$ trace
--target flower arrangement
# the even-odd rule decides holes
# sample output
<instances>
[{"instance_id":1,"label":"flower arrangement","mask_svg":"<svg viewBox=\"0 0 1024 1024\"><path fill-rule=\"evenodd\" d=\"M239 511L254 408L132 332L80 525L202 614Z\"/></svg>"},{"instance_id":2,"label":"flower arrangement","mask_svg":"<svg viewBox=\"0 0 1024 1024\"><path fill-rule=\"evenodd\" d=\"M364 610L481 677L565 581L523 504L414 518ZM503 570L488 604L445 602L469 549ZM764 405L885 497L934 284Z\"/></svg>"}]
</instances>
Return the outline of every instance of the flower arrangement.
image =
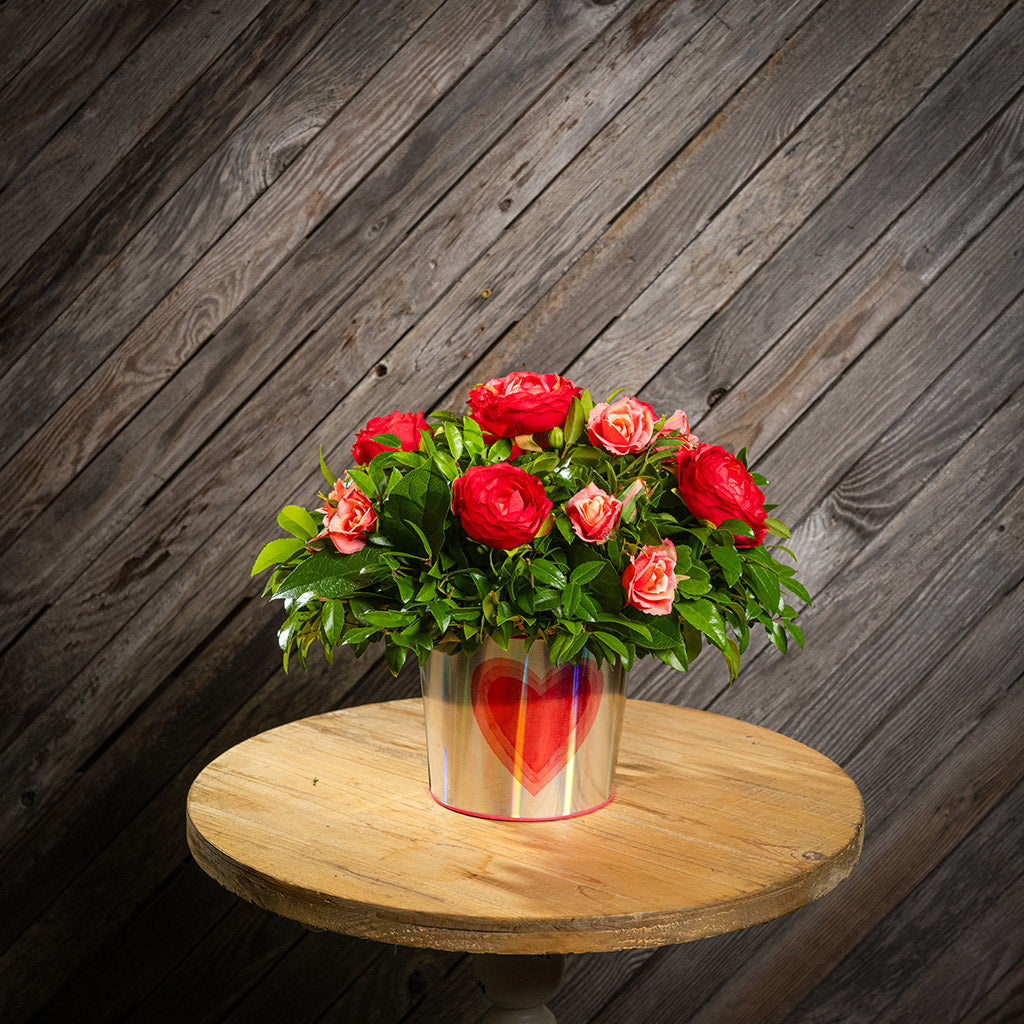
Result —
<instances>
[{"instance_id":1,"label":"flower arrangement","mask_svg":"<svg viewBox=\"0 0 1024 1024\"><path fill-rule=\"evenodd\" d=\"M285 619L278 633L286 670L294 647L302 664L311 645L319 641L328 659L340 644L360 655L374 641L383 641L387 664L395 674L411 653L423 664L433 650L472 652L489 637L506 649L512 637L547 641L553 662L569 662L585 649L596 658L631 665L636 657L651 654L677 670L686 670L706 641L723 653L732 680L757 623L783 653L790 637L801 647L804 639L783 591L811 601L791 566L776 560L765 536L790 537L764 500L765 479L747 470L744 450L736 455L694 437L682 410L660 418L644 400L615 395L596 405L584 389L560 375L516 372L480 385L469 392L467 416L396 412L371 419L354 440L351 466L339 480L319 458L327 489L315 514L295 504L282 509L277 523L291 535L265 544L253 568L253 575L275 566L263 593L284 603Z\"/></svg>"}]
</instances>

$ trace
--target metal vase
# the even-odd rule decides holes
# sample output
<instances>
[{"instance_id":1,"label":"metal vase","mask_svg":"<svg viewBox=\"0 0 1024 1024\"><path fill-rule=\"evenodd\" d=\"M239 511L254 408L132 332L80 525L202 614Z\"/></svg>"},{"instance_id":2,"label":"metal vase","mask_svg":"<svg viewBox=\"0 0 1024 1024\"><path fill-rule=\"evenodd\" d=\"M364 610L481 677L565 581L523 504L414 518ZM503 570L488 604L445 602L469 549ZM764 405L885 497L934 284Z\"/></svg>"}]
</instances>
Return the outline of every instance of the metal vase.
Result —
<instances>
[{"instance_id":1,"label":"metal vase","mask_svg":"<svg viewBox=\"0 0 1024 1024\"><path fill-rule=\"evenodd\" d=\"M439 803L455 811L493 819L529 821L567 818L597 810L612 799L624 703L624 670L621 665L597 664L596 658L584 651L573 664L553 665L545 642L536 640L527 651L525 641L513 639L507 652L490 640L472 655L433 653L421 672L427 743L430 792Z\"/></svg>"}]
</instances>

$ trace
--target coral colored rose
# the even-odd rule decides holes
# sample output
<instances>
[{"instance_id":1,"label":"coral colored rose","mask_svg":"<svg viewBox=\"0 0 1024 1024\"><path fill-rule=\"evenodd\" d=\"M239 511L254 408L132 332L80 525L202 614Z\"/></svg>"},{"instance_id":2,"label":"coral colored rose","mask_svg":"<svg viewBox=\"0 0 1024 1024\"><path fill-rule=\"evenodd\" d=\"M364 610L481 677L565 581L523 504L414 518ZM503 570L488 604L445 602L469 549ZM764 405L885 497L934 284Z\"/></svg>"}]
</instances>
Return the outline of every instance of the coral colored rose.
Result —
<instances>
[{"instance_id":1,"label":"coral colored rose","mask_svg":"<svg viewBox=\"0 0 1024 1024\"><path fill-rule=\"evenodd\" d=\"M738 519L750 525L754 532L754 538L735 535L736 547L753 547L761 544L767 533L765 522L764 495L740 460L720 446L701 443L693 450L681 449L677 456L677 475L680 493L686 506L696 518L710 521L716 526L728 519Z\"/></svg>"},{"instance_id":2,"label":"coral colored rose","mask_svg":"<svg viewBox=\"0 0 1024 1024\"><path fill-rule=\"evenodd\" d=\"M362 549L366 542L365 537L375 529L377 520L376 514L368 497L354 485L346 487L339 479L328 497L326 506L319 511L324 513L324 529L315 539L327 536L341 554L351 554Z\"/></svg>"},{"instance_id":3,"label":"coral colored rose","mask_svg":"<svg viewBox=\"0 0 1024 1024\"><path fill-rule=\"evenodd\" d=\"M646 448L652 439L655 417L652 406L634 397L627 397L610 404L602 403L594 406L589 416L587 426L588 436L592 444L612 454L621 455L638 452Z\"/></svg>"},{"instance_id":4,"label":"coral colored rose","mask_svg":"<svg viewBox=\"0 0 1024 1024\"><path fill-rule=\"evenodd\" d=\"M618 523L622 506L620 501L603 491L593 483L589 484L578 492L566 503L566 511L573 529L578 537L587 543L601 543L607 539Z\"/></svg>"},{"instance_id":5,"label":"coral colored rose","mask_svg":"<svg viewBox=\"0 0 1024 1024\"><path fill-rule=\"evenodd\" d=\"M509 550L535 539L554 507L538 478L506 462L491 465L470 467L465 474L454 481L452 509L459 518L465 531L471 538L491 547Z\"/></svg>"},{"instance_id":6,"label":"coral colored rose","mask_svg":"<svg viewBox=\"0 0 1024 1024\"><path fill-rule=\"evenodd\" d=\"M549 431L564 424L570 404L582 389L570 380L555 374L542 374L526 371L516 371L503 378L492 379L469 392L470 415L480 426L488 443L498 439Z\"/></svg>"},{"instance_id":7,"label":"coral colored rose","mask_svg":"<svg viewBox=\"0 0 1024 1024\"><path fill-rule=\"evenodd\" d=\"M390 414L371 418L364 429L358 432L352 450L352 458L358 464L366 464L383 451L392 451L396 450L413 451L418 449L422 442L422 432L430 429L422 412L412 413L404 413L396 410ZM379 434L393 434L400 439L400 449L382 445L372 439Z\"/></svg>"},{"instance_id":8,"label":"coral colored rose","mask_svg":"<svg viewBox=\"0 0 1024 1024\"><path fill-rule=\"evenodd\" d=\"M673 452L680 448L692 449L697 447L699 440L697 436L691 433L687 416L682 410L678 409L669 416L658 433L656 438L661 438L667 436L671 438L673 443L669 445L659 446L657 450L669 450Z\"/></svg>"},{"instance_id":9,"label":"coral colored rose","mask_svg":"<svg viewBox=\"0 0 1024 1024\"><path fill-rule=\"evenodd\" d=\"M627 603L648 614L665 615L671 612L678 580L675 570L677 556L674 543L664 538L661 545L645 545L639 553L632 557L622 576L622 583L627 595Z\"/></svg>"}]
</instances>

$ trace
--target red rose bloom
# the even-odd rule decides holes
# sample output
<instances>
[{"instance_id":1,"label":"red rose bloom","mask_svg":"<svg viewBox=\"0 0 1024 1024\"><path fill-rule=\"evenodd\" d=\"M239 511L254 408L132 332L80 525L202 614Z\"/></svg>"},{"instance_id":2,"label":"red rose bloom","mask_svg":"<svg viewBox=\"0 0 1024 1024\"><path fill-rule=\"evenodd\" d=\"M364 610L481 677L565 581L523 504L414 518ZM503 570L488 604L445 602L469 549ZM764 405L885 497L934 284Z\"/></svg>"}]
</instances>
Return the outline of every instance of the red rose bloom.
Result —
<instances>
[{"instance_id":1,"label":"red rose bloom","mask_svg":"<svg viewBox=\"0 0 1024 1024\"><path fill-rule=\"evenodd\" d=\"M353 459L358 464L366 464L383 451L392 451L396 450L411 451L417 450L421 445L421 432L430 430L422 412L412 413L404 413L396 410L391 414L371 418L364 429L358 432L352 450ZM373 440L376 435L391 433L400 439L400 449L385 446Z\"/></svg>"},{"instance_id":2,"label":"red rose bloom","mask_svg":"<svg viewBox=\"0 0 1024 1024\"><path fill-rule=\"evenodd\" d=\"M735 456L719 446L702 443L692 450L682 449L677 453L677 474L680 493L686 506L696 518L711 521L716 527L728 519L737 519L749 524L754 532L754 538L735 535L736 547L753 547L761 544L767 533L765 522L764 495L754 482L745 466Z\"/></svg>"},{"instance_id":3,"label":"red rose bloom","mask_svg":"<svg viewBox=\"0 0 1024 1024\"><path fill-rule=\"evenodd\" d=\"M491 547L509 550L534 539L554 507L538 478L506 462L491 465L470 467L465 474L454 481L452 508L469 537Z\"/></svg>"},{"instance_id":4,"label":"red rose bloom","mask_svg":"<svg viewBox=\"0 0 1024 1024\"><path fill-rule=\"evenodd\" d=\"M468 399L471 417L479 424L488 443L501 438L549 431L564 424L570 404L582 389L570 380L555 374L542 374L526 371L516 371L503 378L492 379L472 390Z\"/></svg>"}]
</instances>

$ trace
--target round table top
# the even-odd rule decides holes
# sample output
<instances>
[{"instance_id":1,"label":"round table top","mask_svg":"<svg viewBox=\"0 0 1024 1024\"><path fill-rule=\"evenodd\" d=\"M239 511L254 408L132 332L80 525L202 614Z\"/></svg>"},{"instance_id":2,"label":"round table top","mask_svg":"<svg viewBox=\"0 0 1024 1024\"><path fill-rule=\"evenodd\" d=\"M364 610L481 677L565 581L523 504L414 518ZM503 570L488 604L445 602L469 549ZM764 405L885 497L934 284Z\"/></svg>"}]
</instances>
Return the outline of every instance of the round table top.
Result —
<instances>
[{"instance_id":1,"label":"round table top","mask_svg":"<svg viewBox=\"0 0 1024 1024\"><path fill-rule=\"evenodd\" d=\"M627 701L614 801L599 811L569 820L513 823L469 817L441 807L428 795L421 700L415 699L350 708L294 722L250 738L221 755L201 772L188 794L188 842L199 865L229 890L269 910L317 928L404 945L489 953L588 952L676 943L742 928L789 912L827 893L853 869L861 850L864 818L862 799L853 781L835 763L806 746L763 728L707 712L633 700Z\"/></svg>"}]
</instances>

